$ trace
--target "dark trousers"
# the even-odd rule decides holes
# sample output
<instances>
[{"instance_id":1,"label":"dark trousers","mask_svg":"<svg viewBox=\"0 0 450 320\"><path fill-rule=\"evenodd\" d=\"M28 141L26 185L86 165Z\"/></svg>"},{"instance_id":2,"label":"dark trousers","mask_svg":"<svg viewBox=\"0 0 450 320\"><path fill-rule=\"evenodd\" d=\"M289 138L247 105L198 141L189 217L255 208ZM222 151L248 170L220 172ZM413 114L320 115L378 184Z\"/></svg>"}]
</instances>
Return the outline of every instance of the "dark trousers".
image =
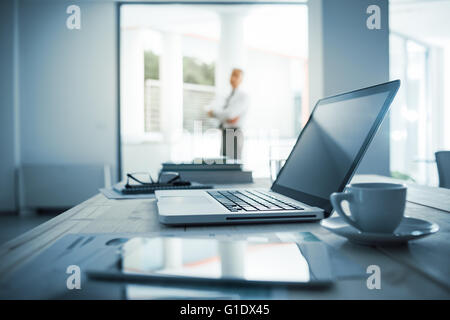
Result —
<instances>
[{"instance_id":1,"label":"dark trousers","mask_svg":"<svg viewBox=\"0 0 450 320\"><path fill-rule=\"evenodd\" d=\"M222 131L221 155L226 157L229 159L233 159L238 160L242 159L242 153L244 138L242 130L238 128L223 128Z\"/></svg>"}]
</instances>

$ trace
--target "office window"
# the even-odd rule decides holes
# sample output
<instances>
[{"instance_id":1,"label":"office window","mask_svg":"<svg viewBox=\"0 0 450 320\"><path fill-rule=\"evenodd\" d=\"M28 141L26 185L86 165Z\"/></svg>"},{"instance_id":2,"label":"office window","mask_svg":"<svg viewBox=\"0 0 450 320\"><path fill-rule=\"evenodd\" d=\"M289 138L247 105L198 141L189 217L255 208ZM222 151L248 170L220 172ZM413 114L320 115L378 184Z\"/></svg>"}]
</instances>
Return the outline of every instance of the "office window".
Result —
<instances>
[{"instance_id":1,"label":"office window","mask_svg":"<svg viewBox=\"0 0 450 320\"><path fill-rule=\"evenodd\" d=\"M419 183L435 185L437 181L436 169L434 161L434 153L440 137L439 133L443 114L436 102L431 95L432 84L430 80L435 72L431 63L430 54L434 48L428 45L397 34L392 34L390 40L390 66L391 78L401 78L402 84L392 106L390 122L391 126L391 171L393 176L402 179L415 181Z\"/></svg>"},{"instance_id":2,"label":"office window","mask_svg":"<svg viewBox=\"0 0 450 320\"><path fill-rule=\"evenodd\" d=\"M183 87L183 128L192 134L194 131L194 127L195 121L201 121L203 125L202 126L204 130L206 129L215 128L215 125L210 122L207 115L205 111L205 107L209 105L213 101L215 97L215 90L214 86L210 85L201 85L197 84L185 83Z\"/></svg>"},{"instance_id":3,"label":"office window","mask_svg":"<svg viewBox=\"0 0 450 320\"><path fill-rule=\"evenodd\" d=\"M144 98L145 128L145 132L160 132L160 102L159 79L159 55L157 55L152 51L145 51L144 54L145 81Z\"/></svg>"},{"instance_id":4,"label":"office window","mask_svg":"<svg viewBox=\"0 0 450 320\"><path fill-rule=\"evenodd\" d=\"M214 61L203 61L200 57L190 56L183 56L183 63L183 129L191 133L194 133L194 125L195 121L201 121L203 125L203 129L209 129L214 127L214 125L208 121L207 115L204 108L209 105L215 98L215 65ZM185 37L183 41L186 46L195 46L198 39L193 39L189 37Z\"/></svg>"},{"instance_id":5,"label":"office window","mask_svg":"<svg viewBox=\"0 0 450 320\"><path fill-rule=\"evenodd\" d=\"M213 128L212 124L208 122L208 118L205 111L205 107L211 103L215 96L215 66L213 62L205 62L196 57L188 56L183 56L183 129L193 133L194 129L194 121L202 121L204 129ZM161 104L161 96L160 92L161 88L159 73L160 56L151 50L144 52L145 85L144 94L145 132L161 132L161 116L160 112ZM183 37L183 43L190 43L189 37ZM155 43L151 43L155 47L159 46ZM152 34L158 31L151 30Z\"/></svg>"}]
</instances>

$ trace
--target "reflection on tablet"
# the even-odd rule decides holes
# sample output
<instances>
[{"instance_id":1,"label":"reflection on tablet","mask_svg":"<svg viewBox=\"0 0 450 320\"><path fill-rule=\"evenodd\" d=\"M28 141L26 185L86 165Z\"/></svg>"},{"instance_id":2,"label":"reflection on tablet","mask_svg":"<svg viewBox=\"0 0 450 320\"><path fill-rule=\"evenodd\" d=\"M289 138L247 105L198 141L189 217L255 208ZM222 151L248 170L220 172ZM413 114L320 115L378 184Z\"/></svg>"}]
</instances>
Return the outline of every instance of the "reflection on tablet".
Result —
<instances>
[{"instance_id":1,"label":"reflection on tablet","mask_svg":"<svg viewBox=\"0 0 450 320\"><path fill-rule=\"evenodd\" d=\"M122 272L126 274L135 274L189 278L256 281L307 283L311 281L310 268L297 243L293 242L269 242L261 243L245 241L222 241L210 239L161 238L133 238L124 244L122 248Z\"/></svg>"}]
</instances>

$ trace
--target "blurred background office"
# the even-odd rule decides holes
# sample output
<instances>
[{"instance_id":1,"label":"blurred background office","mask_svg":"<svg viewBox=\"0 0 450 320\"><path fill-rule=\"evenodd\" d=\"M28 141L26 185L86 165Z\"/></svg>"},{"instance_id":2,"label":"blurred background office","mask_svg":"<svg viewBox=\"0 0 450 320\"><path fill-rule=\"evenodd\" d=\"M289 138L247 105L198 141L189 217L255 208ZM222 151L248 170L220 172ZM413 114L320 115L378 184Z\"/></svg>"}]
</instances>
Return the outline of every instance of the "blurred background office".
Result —
<instances>
[{"instance_id":1,"label":"blurred background office","mask_svg":"<svg viewBox=\"0 0 450 320\"><path fill-rule=\"evenodd\" d=\"M245 129L245 148L242 155L245 165L257 177L270 177L270 159L287 157L318 98L398 78L403 81L391 112L361 165L359 172L385 175L429 185L439 185L434 152L450 148L450 96L450 1L394 0L327 0L255 2L243 4L162 4L151 1L129 4L111 0L68 1L48 0L5 0L0 3L1 76L0 101L0 217L7 219L16 213L33 218L21 219L25 229L48 217L36 216L35 211L55 214L96 194L99 188L117 182L128 172L147 171L155 175L164 161L185 161L197 157L217 157L220 153L220 132L204 110L216 96L229 94L229 74L235 65L246 71L242 88L251 98ZM381 29L367 29L367 7L374 4L380 7ZM66 24L70 4L80 6L81 29L67 29ZM3 238L10 237L5 230Z\"/></svg>"}]
</instances>

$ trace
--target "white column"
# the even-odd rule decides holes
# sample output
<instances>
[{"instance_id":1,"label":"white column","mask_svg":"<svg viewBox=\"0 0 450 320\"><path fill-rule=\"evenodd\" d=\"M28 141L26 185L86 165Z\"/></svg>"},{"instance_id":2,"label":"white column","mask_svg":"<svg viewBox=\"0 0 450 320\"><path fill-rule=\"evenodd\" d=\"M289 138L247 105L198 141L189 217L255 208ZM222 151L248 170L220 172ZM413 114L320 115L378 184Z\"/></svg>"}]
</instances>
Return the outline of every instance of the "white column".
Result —
<instances>
[{"instance_id":1,"label":"white column","mask_svg":"<svg viewBox=\"0 0 450 320\"><path fill-rule=\"evenodd\" d=\"M163 239L163 252L164 268L177 268L181 267L183 263L183 259L182 244L181 239L167 237Z\"/></svg>"},{"instance_id":2,"label":"white column","mask_svg":"<svg viewBox=\"0 0 450 320\"><path fill-rule=\"evenodd\" d=\"M246 260L245 253L247 245L246 241L222 241L218 243L221 266L221 275L224 277L233 277L237 278L246 276L245 271L245 264Z\"/></svg>"},{"instance_id":3,"label":"white column","mask_svg":"<svg viewBox=\"0 0 450 320\"><path fill-rule=\"evenodd\" d=\"M125 139L134 138L143 134L145 130L144 107L144 50L141 30L123 30L121 40L121 72L123 81L121 81L121 131L122 135Z\"/></svg>"},{"instance_id":4,"label":"white column","mask_svg":"<svg viewBox=\"0 0 450 320\"><path fill-rule=\"evenodd\" d=\"M178 34L167 32L162 36L162 52L160 60L161 105L161 126L165 141L169 143L176 142L181 136L183 128L183 66L181 44L181 36Z\"/></svg>"},{"instance_id":5,"label":"white column","mask_svg":"<svg viewBox=\"0 0 450 320\"><path fill-rule=\"evenodd\" d=\"M218 60L217 62L215 78L217 93L226 95L230 90L229 80L231 72L234 67L243 68L245 61L244 34L244 14L237 12L220 14L221 28Z\"/></svg>"}]
</instances>

